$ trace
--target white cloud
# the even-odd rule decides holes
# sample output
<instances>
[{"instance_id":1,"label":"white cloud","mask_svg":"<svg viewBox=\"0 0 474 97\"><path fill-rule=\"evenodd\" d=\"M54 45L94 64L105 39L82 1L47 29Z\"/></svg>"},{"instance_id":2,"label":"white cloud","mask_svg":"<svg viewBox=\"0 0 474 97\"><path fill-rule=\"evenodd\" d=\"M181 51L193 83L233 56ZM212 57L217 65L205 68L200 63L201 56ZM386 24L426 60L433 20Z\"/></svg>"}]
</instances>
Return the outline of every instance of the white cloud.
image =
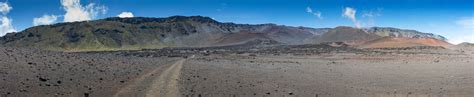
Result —
<instances>
[{"instance_id":1,"label":"white cloud","mask_svg":"<svg viewBox=\"0 0 474 97\"><path fill-rule=\"evenodd\" d=\"M7 4L9 3L5 2L0 2L0 12L4 15L5 15L10 12L11 9L12 11L12 7Z\"/></svg>"},{"instance_id":2,"label":"white cloud","mask_svg":"<svg viewBox=\"0 0 474 97\"><path fill-rule=\"evenodd\" d=\"M312 13L319 18L322 19L321 12L319 11Z\"/></svg>"},{"instance_id":3,"label":"white cloud","mask_svg":"<svg viewBox=\"0 0 474 97\"><path fill-rule=\"evenodd\" d=\"M474 17L466 17L461 19L457 21L456 20L456 24L457 24L465 28L472 29L474 30Z\"/></svg>"},{"instance_id":4,"label":"white cloud","mask_svg":"<svg viewBox=\"0 0 474 97\"><path fill-rule=\"evenodd\" d=\"M461 35L461 36L449 39L448 42L454 44L459 44L465 42L474 43L474 34L470 34L472 35Z\"/></svg>"},{"instance_id":5,"label":"white cloud","mask_svg":"<svg viewBox=\"0 0 474 97\"><path fill-rule=\"evenodd\" d=\"M12 19L11 19L6 16L10 11L11 9L12 11L12 7L9 6L7 2L0 2L0 12L4 15L1 15L0 22L1 20L0 29L0 36L3 36L8 33L13 32L17 32L12 25Z\"/></svg>"},{"instance_id":6,"label":"white cloud","mask_svg":"<svg viewBox=\"0 0 474 97\"><path fill-rule=\"evenodd\" d=\"M463 42L467 42L474 43L474 17L465 17L460 19L453 22L457 24L457 27L455 29L451 30L454 37L450 38L449 42L454 44L458 44Z\"/></svg>"},{"instance_id":7,"label":"white cloud","mask_svg":"<svg viewBox=\"0 0 474 97\"><path fill-rule=\"evenodd\" d=\"M312 11L314 10L310 7L307 7L306 10L306 12L311 14L319 18L320 19L324 18L321 16L321 12L319 11Z\"/></svg>"},{"instance_id":8,"label":"white cloud","mask_svg":"<svg viewBox=\"0 0 474 97\"><path fill-rule=\"evenodd\" d=\"M343 12L342 16L351 20L358 29L359 27L360 29L361 25L357 19L356 18L356 12L358 12L354 9L349 7L346 7L343 11Z\"/></svg>"},{"instance_id":9,"label":"white cloud","mask_svg":"<svg viewBox=\"0 0 474 97\"><path fill-rule=\"evenodd\" d=\"M130 18L134 17L133 13L131 12L123 12L119 14L118 17L123 18Z\"/></svg>"},{"instance_id":10,"label":"white cloud","mask_svg":"<svg viewBox=\"0 0 474 97\"><path fill-rule=\"evenodd\" d=\"M2 16L1 20L0 18L1 23L0 28L0 36L3 36L8 33L13 32L17 32L14 28L11 23L12 23L12 20L5 16Z\"/></svg>"},{"instance_id":11,"label":"white cloud","mask_svg":"<svg viewBox=\"0 0 474 97\"><path fill-rule=\"evenodd\" d=\"M34 26L41 25L47 25L52 24L56 22L58 17L55 15L43 15L42 17L36 18L33 19L33 24Z\"/></svg>"},{"instance_id":12,"label":"white cloud","mask_svg":"<svg viewBox=\"0 0 474 97\"><path fill-rule=\"evenodd\" d=\"M356 10L352 8L348 7L347 6L344 10L343 16L348 18L352 20L356 20L355 13L356 15Z\"/></svg>"},{"instance_id":13,"label":"white cloud","mask_svg":"<svg viewBox=\"0 0 474 97\"><path fill-rule=\"evenodd\" d=\"M86 6L82 6L80 2L80 0L61 0L61 4L66 12L66 13L64 16L64 22L69 22L82 21L91 20L95 18L96 18L97 14L101 13L104 14L106 13L107 9L105 6L97 6L93 3L91 3Z\"/></svg>"}]
</instances>

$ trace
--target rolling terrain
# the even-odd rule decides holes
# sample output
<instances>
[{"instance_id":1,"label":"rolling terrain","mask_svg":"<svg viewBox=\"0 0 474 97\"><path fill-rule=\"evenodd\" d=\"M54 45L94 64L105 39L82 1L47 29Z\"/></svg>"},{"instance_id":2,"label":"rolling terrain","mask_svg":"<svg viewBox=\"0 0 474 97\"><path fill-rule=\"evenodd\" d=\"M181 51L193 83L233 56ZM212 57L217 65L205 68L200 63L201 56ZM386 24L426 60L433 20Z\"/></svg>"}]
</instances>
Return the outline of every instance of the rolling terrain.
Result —
<instances>
[{"instance_id":1,"label":"rolling terrain","mask_svg":"<svg viewBox=\"0 0 474 97\"><path fill-rule=\"evenodd\" d=\"M392 28L377 27L360 29L349 27L323 28L294 27L274 24L257 24L253 25L247 24L221 23L208 17L198 16L173 16L166 18L147 18L143 17L127 18L119 18L115 17L91 21L63 23L32 27L20 32L14 33L10 33L0 38L0 45L10 47L37 48L45 50L62 51L103 51L126 50L155 49L170 47L202 47L223 46L236 45L257 40L274 41L284 45L316 44L327 42L343 42L350 45L361 45L369 41L384 37L405 38L430 38L442 41L446 41L445 37L428 33L424 33L413 30L407 30Z\"/></svg>"},{"instance_id":2,"label":"rolling terrain","mask_svg":"<svg viewBox=\"0 0 474 97\"><path fill-rule=\"evenodd\" d=\"M343 42L350 45L360 45L372 40L382 37L375 34L365 32L364 30L350 27L337 27L333 29L326 33L321 36L315 41L323 43L324 42Z\"/></svg>"},{"instance_id":3,"label":"rolling terrain","mask_svg":"<svg viewBox=\"0 0 474 97\"><path fill-rule=\"evenodd\" d=\"M134 18L108 18L100 20L82 22L64 23L33 27L17 33L11 33L1 38L0 43L6 46L38 48L49 50L83 51L96 50L118 50L141 49L147 49L169 47L200 47L207 46L230 45L263 37L283 43L292 44L302 44L304 39L311 36L324 33L325 29L317 29L301 27L291 27L272 24L249 25L245 24L223 23L218 22L208 17L196 16L187 17L181 16L174 16L167 18L144 18L140 17ZM227 40L226 37L236 37L241 40ZM248 33L248 37L243 35L242 33Z\"/></svg>"},{"instance_id":4,"label":"rolling terrain","mask_svg":"<svg viewBox=\"0 0 474 97\"><path fill-rule=\"evenodd\" d=\"M440 40L432 38L400 38L388 37L384 37L386 38L381 38L371 41L370 41L358 47L365 48L401 48L408 47L427 46L437 47L451 48L453 45L447 42Z\"/></svg>"}]
</instances>

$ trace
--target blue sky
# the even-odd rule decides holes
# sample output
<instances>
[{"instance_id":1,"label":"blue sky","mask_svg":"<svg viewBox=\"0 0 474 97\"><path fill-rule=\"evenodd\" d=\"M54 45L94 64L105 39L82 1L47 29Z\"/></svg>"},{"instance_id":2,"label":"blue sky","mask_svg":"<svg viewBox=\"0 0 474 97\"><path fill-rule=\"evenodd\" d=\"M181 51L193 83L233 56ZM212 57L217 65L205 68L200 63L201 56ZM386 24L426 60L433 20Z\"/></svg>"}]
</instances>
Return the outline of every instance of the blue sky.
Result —
<instances>
[{"instance_id":1,"label":"blue sky","mask_svg":"<svg viewBox=\"0 0 474 97\"><path fill-rule=\"evenodd\" d=\"M187 16L196 15L208 16L222 22L229 22L255 24L270 23L293 26L302 26L319 28L324 27L349 26L368 27L378 26L383 27L393 27L407 29L412 29L446 36L453 43L458 43L464 41L474 42L474 0L81 0L79 5L74 4L80 0L1 0L0 2L6 2L11 9L7 13L3 13L2 16L8 18L10 24L14 30L20 31L35 25L41 25L54 23L75 21L92 20L110 17L115 17L123 12L129 12L136 17L166 17L176 15L183 15ZM12 31L7 28L1 27L0 31ZM34 18L38 18L36 24L34 24ZM5 11L0 5L0 11ZM65 2L73 2L70 4L65 4ZM343 13L350 12L347 14Z\"/></svg>"}]
</instances>

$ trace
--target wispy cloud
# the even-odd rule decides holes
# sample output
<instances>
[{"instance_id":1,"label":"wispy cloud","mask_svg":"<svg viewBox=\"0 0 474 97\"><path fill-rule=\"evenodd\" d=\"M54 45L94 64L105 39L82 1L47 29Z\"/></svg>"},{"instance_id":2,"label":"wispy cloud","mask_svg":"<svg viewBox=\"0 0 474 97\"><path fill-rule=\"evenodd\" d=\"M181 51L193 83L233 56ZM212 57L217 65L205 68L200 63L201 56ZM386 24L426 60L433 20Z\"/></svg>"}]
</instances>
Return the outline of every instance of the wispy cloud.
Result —
<instances>
[{"instance_id":1,"label":"wispy cloud","mask_svg":"<svg viewBox=\"0 0 474 97\"><path fill-rule=\"evenodd\" d=\"M322 15L321 17L321 12L319 11L313 11L313 9L312 8L308 6L306 9L306 12L311 14L319 18L319 19L323 19Z\"/></svg>"},{"instance_id":2,"label":"wispy cloud","mask_svg":"<svg viewBox=\"0 0 474 97\"><path fill-rule=\"evenodd\" d=\"M133 13L131 12L123 12L119 14L118 17L123 18L129 18L134 17Z\"/></svg>"},{"instance_id":3,"label":"wispy cloud","mask_svg":"<svg viewBox=\"0 0 474 97\"><path fill-rule=\"evenodd\" d=\"M382 9L380 8L376 9L378 10L373 10L364 12L362 15L362 17L374 17L381 16L381 13Z\"/></svg>"},{"instance_id":4,"label":"wispy cloud","mask_svg":"<svg viewBox=\"0 0 474 97\"><path fill-rule=\"evenodd\" d=\"M465 17L461 19L456 21L456 25L457 24L465 28L474 29L474 17Z\"/></svg>"},{"instance_id":5,"label":"wispy cloud","mask_svg":"<svg viewBox=\"0 0 474 97\"><path fill-rule=\"evenodd\" d=\"M57 20L58 16L54 15L43 15L42 17L36 18L33 19L33 24L34 26L41 25L47 25L55 23Z\"/></svg>"},{"instance_id":6,"label":"wispy cloud","mask_svg":"<svg viewBox=\"0 0 474 97\"><path fill-rule=\"evenodd\" d=\"M348 7L346 7L343 11L343 12L342 16L351 20L357 28L360 28L361 26L360 22L356 19L356 12L357 12L354 8Z\"/></svg>"},{"instance_id":7,"label":"wispy cloud","mask_svg":"<svg viewBox=\"0 0 474 97\"><path fill-rule=\"evenodd\" d=\"M456 34L454 38L453 36L449 41L450 43L457 44L464 42L467 42L474 43L474 17L464 17L459 19L453 22L456 23L458 27L454 30L457 30L451 33Z\"/></svg>"},{"instance_id":8,"label":"wispy cloud","mask_svg":"<svg viewBox=\"0 0 474 97\"><path fill-rule=\"evenodd\" d=\"M12 32L16 32L16 31L12 25L12 19L8 18L7 15L13 8L6 2L0 2L0 11L2 14L0 20L1 21L0 28L0 36L4 36L7 33Z\"/></svg>"},{"instance_id":9,"label":"wispy cloud","mask_svg":"<svg viewBox=\"0 0 474 97\"><path fill-rule=\"evenodd\" d=\"M100 13L105 14L107 10L108 9L104 6L97 6L93 3L91 3L86 6L81 5L80 0L61 0L61 4L66 13L64 16L64 22L69 22L82 21L91 20L95 18Z\"/></svg>"},{"instance_id":10,"label":"wispy cloud","mask_svg":"<svg viewBox=\"0 0 474 97\"><path fill-rule=\"evenodd\" d=\"M306 10L306 12L311 13L313 12L311 8L312 7L307 7Z\"/></svg>"},{"instance_id":11,"label":"wispy cloud","mask_svg":"<svg viewBox=\"0 0 474 97\"><path fill-rule=\"evenodd\" d=\"M362 22L360 19L359 22L360 23L365 27L371 27L375 26L375 22L376 22L375 18L380 16L382 15L381 13L383 9L384 8L377 8L376 10L364 11L363 10L362 17L363 18L367 19L367 21Z\"/></svg>"},{"instance_id":12,"label":"wispy cloud","mask_svg":"<svg viewBox=\"0 0 474 97\"><path fill-rule=\"evenodd\" d=\"M220 12L226 9L228 5L226 4L228 3L221 3L219 8L216 9L216 11Z\"/></svg>"},{"instance_id":13,"label":"wispy cloud","mask_svg":"<svg viewBox=\"0 0 474 97\"><path fill-rule=\"evenodd\" d=\"M9 3L5 2L0 2L0 12L4 15L5 15L10 12L11 9L12 11L12 7L7 4Z\"/></svg>"},{"instance_id":14,"label":"wispy cloud","mask_svg":"<svg viewBox=\"0 0 474 97\"><path fill-rule=\"evenodd\" d=\"M356 12L356 10L352 8L348 7L347 6L344 10L342 15L347 18L352 19L350 20L356 21L356 16L355 18Z\"/></svg>"}]
</instances>

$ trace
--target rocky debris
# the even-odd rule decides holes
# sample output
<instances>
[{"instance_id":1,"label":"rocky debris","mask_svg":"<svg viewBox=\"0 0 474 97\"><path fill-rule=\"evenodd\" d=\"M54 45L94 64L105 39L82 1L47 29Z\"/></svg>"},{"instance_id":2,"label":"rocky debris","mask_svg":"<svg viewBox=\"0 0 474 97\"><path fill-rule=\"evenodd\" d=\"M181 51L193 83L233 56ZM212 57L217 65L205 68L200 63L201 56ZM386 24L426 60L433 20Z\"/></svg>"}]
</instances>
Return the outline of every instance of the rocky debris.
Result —
<instances>
[{"instance_id":1,"label":"rocky debris","mask_svg":"<svg viewBox=\"0 0 474 97\"><path fill-rule=\"evenodd\" d=\"M367 52L360 49L349 47L349 46L339 42L340 43L330 43L316 44L294 45L265 45L255 46L251 45L247 46L240 45L228 46L210 47L196 48L174 48L152 49L146 49L139 51L127 51L113 52L117 55L125 56L146 57L184 57L184 58L188 56L195 55L208 56L214 54L248 54L248 56L253 56L253 57L261 55L286 55L288 54L301 56L316 55L327 53L338 53L351 52L355 53L360 52ZM105 53L103 52L88 52L91 53Z\"/></svg>"},{"instance_id":2,"label":"rocky debris","mask_svg":"<svg viewBox=\"0 0 474 97\"><path fill-rule=\"evenodd\" d=\"M0 97L19 96L81 96L89 97L98 96L109 96L115 93L121 87L125 85L133 79L148 71L161 65L171 63L179 59L177 58L159 57L149 58L145 57L123 56L118 56L113 53L68 53L44 51L33 49L23 49L4 47L0 47Z\"/></svg>"},{"instance_id":3,"label":"rocky debris","mask_svg":"<svg viewBox=\"0 0 474 97\"><path fill-rule=\"evenodd\" d=\"M175 48L149 49L137 51L89 52L70 53L45 51L34 49L22 49L6 47L0 47L0 96L28 96L32 95L37 96L111 96L124 86L131 83L140 76L165 64L173 63L180 59L187 58L184 63L179 81L181 94L191 96L199 95L204 96L223 94L239 96L305 96L323 96L327 95L334 96L342 92L368 94L381 92L391 94L416 94L440 92L439 94L448 94L457 88L463 93L472 93L474 89L467 84L474 82L470 76L473 56L466 53L461 53L441 48L427 47L380 49L360 49L354 48L341 42L328 42L330 43L297 45L263 44L259 46L243 44L244 45L194 48ZM406 91L393 91L393 84L409 87ZM145 91L147 89L137 89L129 92ZM420 84L416 83L429 81L432 83ZM423 75L413 74L414 71ZM411 86L417 86L414 90ZM467 72L465 74L458 71ZM369 88L375 86L379 88Z\"/></svg>"},{"instance_id":4,"label":"rocky debris","mask_svg":"<svg viewBox=\"0 0 474 97\"><path fill-rule=\"evenodd\" d=\"M325 53L308 55L294 56L294 52L287 55L283 53L277 56L264 55L263 51L257 50L262 48L253 48L246 52L243 52L212 54L208 56L201 56L188 60L182 70L183 71L180 82L183 87L180 88L182 95L189 96L197 95L210 96L218 96L222 95L227 96L259 97L278 96L285 97L289 96L306 97L342 97L355 95L359 97L384 96L416 96L421 94L424 96L433 96L440 95L444 96L469 94L474 87L465 84L472 82L472 78L464 73L472 73L470 69L474 66L464 60L472 60L474 56L468 56L460 53L452 54L453 51L446 51L444 49L421 48L409 48L398 53L389 53L398 50L380 50L376 51L367 49L345 50L333 51L330 53ZM286 49L280 48L281 52L288 50L299 51L297 50L320 51L315 48L326 46L306 45L299 45ZM437 53L426 53L425 50L435 50ZM419 83L419 82L429 81L431 83ZM452 66L454 62L457 66ZM206 77L206 81L201 79ZM254 54L258 56L251 56Z\"/></svg>"},{"instance_id":5,"label":"rocky debris","mask_svg":"<svg viewBox=\"0 0 474 97\"><path fill-rule=\"evenodd\" d=\"M43 82L45 82L49 80L47 79L46 79L39 77L39 80Z\"/></svg>"}]
</instances>

